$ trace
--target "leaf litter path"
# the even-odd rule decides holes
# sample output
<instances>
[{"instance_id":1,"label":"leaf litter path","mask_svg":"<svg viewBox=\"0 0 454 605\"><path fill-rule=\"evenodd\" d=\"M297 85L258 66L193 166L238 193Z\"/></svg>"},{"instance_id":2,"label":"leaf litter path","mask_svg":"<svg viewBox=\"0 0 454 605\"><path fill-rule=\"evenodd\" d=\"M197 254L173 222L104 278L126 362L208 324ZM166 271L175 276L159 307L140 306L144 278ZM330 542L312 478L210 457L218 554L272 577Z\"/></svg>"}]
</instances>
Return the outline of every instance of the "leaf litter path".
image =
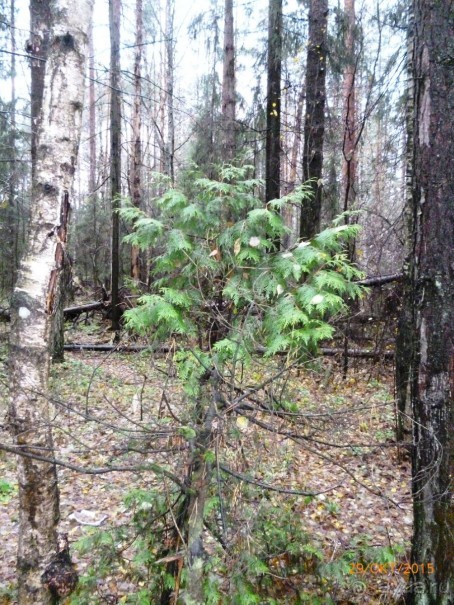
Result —
<instances>
[{"instance_id":1,"label":"leaf litter path","mask_svg":"<svg viewBox=\"0 0 454 605\"><path fill-rule=\"evenodd\" d=\"M268 484L321 494L309 501L304 498L292 498L292 508L313 543L323 551L327 579L323 578L323 566L318 577L293 578L316 595L320 584L330 581L329 594L335 603L394 603L405 589L406 577L387 568L374 567L375 573L349 575L364 554L364 545L379 547L402 545L408 550L412 527L409 463L400 461L391 442L394 422L391 371L379 380L370 378L371 366L359 365L345 381L332 371L294 373L289 381L294 398L310 419L301 439L287 438L277 420L275 433L264 432L252 423L239 424L242 455L226 449L225 458L232 469ZM151 447L162 452L153 454L154 463L169 464L166 446L175 439L175 431L165 428L157 434L156 429L163 426L160 422L181 409L182 388L174 377L166 377L167 362L164 358L154 363L148 355L73 353L66 356L66 362L54 368L53 387L55 409L54 422L56 457L78 467L102 468L109 464L131 466L143 464L147 457L130 444L143 444L140 435L145 424L150 431ZM60 466L61 516L60 531L69 533L71 543L77 541L86 531L85 523L102 522L105 527L127 523L131 514L122 502L131 487L152 488L160 482L153 473L145 472L120 472L86 475ZM14 565L17 542L17 497L9 494L0 501L0 537L2 548L0 563L0 587L5 591L0 603L15 603L7 596L15 581ZM10 487L15 485L14 460L3 452L0 456L0 476ZM112 588L119 599L128 592L128 582L119 577ZM333 568L347 551L358 552L358 558ZM268 491L275 504L285 506L289 496ZM81 572L90 564L89 558L76 561ZM182 466L175 462L175 472L182 471ZM281 603L292 603L286 594ZM327 594L326 587L319 594Z\"/></svg>"}]
</instances>

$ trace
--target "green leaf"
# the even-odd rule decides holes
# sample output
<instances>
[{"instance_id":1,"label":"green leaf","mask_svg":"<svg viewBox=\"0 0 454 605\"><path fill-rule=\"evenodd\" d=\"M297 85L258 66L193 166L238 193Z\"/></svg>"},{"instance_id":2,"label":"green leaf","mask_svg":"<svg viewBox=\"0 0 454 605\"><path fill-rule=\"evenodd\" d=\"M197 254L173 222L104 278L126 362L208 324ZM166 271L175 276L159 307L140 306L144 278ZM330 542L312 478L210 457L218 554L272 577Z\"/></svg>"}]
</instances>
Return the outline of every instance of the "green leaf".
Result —
<instances>
[{"instance_id":1,"label":"green leaf","mask_svg":"<svg viewBox=\"0 0 454 605\"><path fill-rule=\"evenodd\" d=\"M171 288L167 287L163 287L161 290L164 300L176 306L186 310L190 310L193 303L193 301L189 295L185 292Z\"/></svg>"},{"instance_id":2,"label":"green leaf","mask_svg":"<svg viewBox=\"0 0 454 605\"><path fill-rule=\"evenodd\" d=\"M193 247L192 243L188 237L183 230L179 229L172 229L168 234L167 245L169 252L182 251L188 252L192 251Z\"/></svg>"},{"instance_id":3,"label":"green leaf","mask_svg":"<svg viewBox=\"0 0 454 605\"><path fill-rule=\"evenodd\" d=\"M196 431L192 428L187 426L183 426L178 428L178 433L188 441L196 438Z\"/></svg>"}]
</instances>

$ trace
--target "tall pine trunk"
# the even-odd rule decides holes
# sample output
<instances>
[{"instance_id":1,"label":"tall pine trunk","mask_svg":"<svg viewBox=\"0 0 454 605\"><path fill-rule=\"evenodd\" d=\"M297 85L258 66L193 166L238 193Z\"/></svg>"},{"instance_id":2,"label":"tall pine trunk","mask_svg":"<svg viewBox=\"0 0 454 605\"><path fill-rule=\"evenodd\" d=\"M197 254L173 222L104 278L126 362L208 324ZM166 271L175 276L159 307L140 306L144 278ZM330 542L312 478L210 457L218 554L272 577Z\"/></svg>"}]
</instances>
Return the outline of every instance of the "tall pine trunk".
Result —
<instances>
[{"instance_id":1,"label":"tall pine trunk","mask_svg":"<svg viewBox=\"0 0 454 605\"><path fill-rule=\"evenodd\" d=\"M300 237L310 239L320 230L320 223L322 199L322 186L323 148L325 124L326 76L327 34L328 0L311 0L309 12L309 36L306 71L306 112L304 132L303 171L303 180L307 182L310 178L313 197L305 202L301 208L300 229Z\"/></svg>"},{"instance_id":2,"label":"tall pine trunk","mask_svg":"<svg viewBox=\"0 0 454 605\"><path fill-rule=\"evenodd\" d=\"M51 595L41 582L41 576L56 548L56 530L59 514L57 474L53 458L53 449L48 393L48 378L53 318L65 252L67 225L73 179L79 144L83 98L87 33L93 2L86 0L79 3L77 11L68 11L65 3L56 1L52 6L51 27L48 38L49 48L42 86L43 93L39 116L34 116L39 125L34 144L33 199L31 225L28 248L21 265L11 304L10 371L10 424L15 444L22 454L18 459L19 508L18 605L51 605ZM42 9L41 2L32 2L32 15Z\"/></svg>"},{"instance_id":3,"label":"tall pine trunk","mask_svg":"<svg viewBox=\"0 0 454 605\"><path fill-rule=\"evenodd\" d=\"M412 201L415 217L413 245L414 270L415 338L416 347L411 388L413 415L413 471L414 532L412 546L412 562L418 570L411 577L411 602L415 605L446 605L454 603L454 508L452 490L454 451L454 204L452 178L454 171L454 128L452 118L454 103L454 79L452 61L454 14L449 0L430 3L420 0L414 0L413 76L414 100Z\"/></svg>"},{"instance_id":4,"label":"tall pine trunk","mask_svg":"<svg viewBox=\"0 0 454 605\"><path fill-rule=\"evenodd\" d=\"M267 82L266 158L265 177L265 202L269 201L280 197L281 144L281 81L282 59L282 0L269 0L268 37Z\"/></svg>"},{"instance_id":5,"label":"tall pine trunk","mask_svg":"<svg viewBox=\"0 0 454 605\"><path fill-rule=\"evenodd\" d=\"M222 82L222 133L223 137L222 146L222 159L230 163L235 158L236 152L236 126L235 119L236 111L235 88L235 70L234 37L233 0L225 0L224 29L223 81Z\"/></svg>"}]
</instances>

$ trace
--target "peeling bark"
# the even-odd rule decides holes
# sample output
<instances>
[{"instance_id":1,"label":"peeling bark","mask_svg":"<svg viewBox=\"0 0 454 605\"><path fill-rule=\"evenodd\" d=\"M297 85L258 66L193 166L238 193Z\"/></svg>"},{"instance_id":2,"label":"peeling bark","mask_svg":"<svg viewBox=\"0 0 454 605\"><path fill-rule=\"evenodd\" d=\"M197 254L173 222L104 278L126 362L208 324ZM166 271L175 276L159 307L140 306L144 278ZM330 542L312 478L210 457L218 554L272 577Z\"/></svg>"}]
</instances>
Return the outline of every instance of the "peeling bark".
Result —
<instances>
[{"instance_id":1,"label":"peeling bark","mask_svg":"<svg viewBox=\"0 0 454 605\"><path fill-rule=\"evenodd\" d=\"M29 453L47 454L49 463L18 457L19 507L18 600L19 605L49 605L53 599L41 582L41 575L56 549L56 528L59 514L58 491L56 468L52 462L53 448L47 392L53 315L66 238L64 220L69 202L79 143L84 85L84 67L86 51L86 34L91 14L92 0L81 0L75 12L66 1L61 0L52 4L52 25L49 37L49 49L44 79L42 106L36 138L36 164L33 176L33 208L28 249L21 265L11 304L10 371L10 427L16 444Z\"/></svg>"}]
</instances>

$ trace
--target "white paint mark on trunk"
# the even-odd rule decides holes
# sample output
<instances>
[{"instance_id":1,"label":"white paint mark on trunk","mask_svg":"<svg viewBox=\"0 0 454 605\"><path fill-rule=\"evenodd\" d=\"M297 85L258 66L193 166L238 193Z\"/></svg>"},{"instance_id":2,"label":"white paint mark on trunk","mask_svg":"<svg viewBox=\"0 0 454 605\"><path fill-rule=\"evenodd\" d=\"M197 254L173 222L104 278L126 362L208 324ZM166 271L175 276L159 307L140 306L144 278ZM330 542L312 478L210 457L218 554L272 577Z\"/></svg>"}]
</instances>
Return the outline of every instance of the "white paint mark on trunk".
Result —
<instances>
[{"instance_id":1,"label":"white paint mark on trunk","mask_svg":"<svg viewBox=\"0 0 454 605\"><path fill-rule=\"evenodd\" d=\"M27 319L30 315L31 313L29 309L25 307L20 307L18 311L19 317L23 319Z\"/></svg>"}]
</instances>

